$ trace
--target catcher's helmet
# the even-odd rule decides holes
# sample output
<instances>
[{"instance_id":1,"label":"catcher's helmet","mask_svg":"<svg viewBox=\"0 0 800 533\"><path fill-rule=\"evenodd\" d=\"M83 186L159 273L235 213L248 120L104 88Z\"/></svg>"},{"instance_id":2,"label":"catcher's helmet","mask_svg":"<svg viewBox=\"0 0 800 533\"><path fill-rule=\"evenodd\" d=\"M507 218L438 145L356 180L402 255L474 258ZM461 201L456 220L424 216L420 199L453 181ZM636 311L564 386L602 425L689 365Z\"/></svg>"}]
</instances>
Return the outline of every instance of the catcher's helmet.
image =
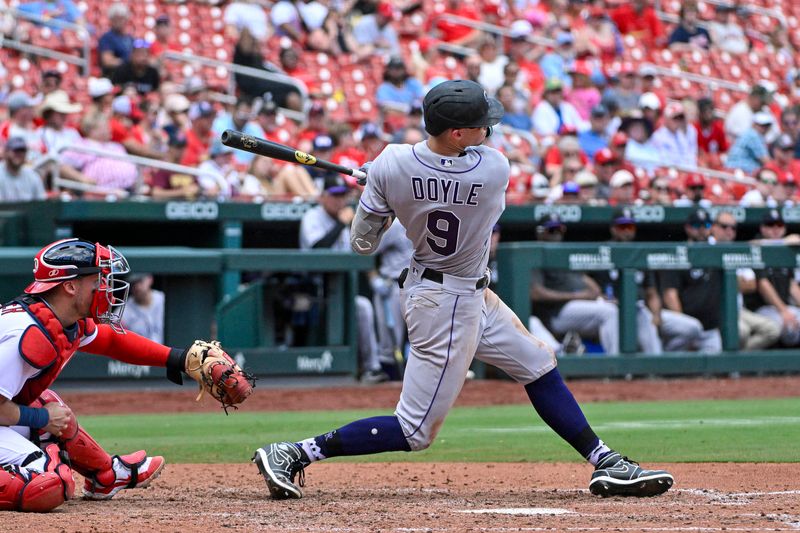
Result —
<instances>
[{"instance_id":1,"label":"catcher's helmet","mask_svg":"<svg viewBox=\"0 0 800 533\"><path fill-rule=\"evenodd\" d=\"M34 259L34 281L25 288L24 292L28 294L42 294L54 288L65 281L87 275L97 274L100 283L95 293L91 308L91 315L97 322L110 324L116 331L124 332L120 322L127 298L129 287L128 283L115 277L129 273L130 269L124 256L111 246L105 246L80 239L73 238L57 241L46 246L39 251Z\"/></svg>"},{"instance_id":2,"label":"catcher's helmet","mask_svg":"<svg viewBox=\"0 0 800 533\"><path fill-rule=\"evenodd\" d=\"M482 85L470 80L449 80L441 83L432 88L426 95L423 102L423 108L425 128L430 135L438 135L450 128L467 128L490 127L499 123L505 112L503 105L497 100L488 96Z\"/></svg>"}]
</instances>

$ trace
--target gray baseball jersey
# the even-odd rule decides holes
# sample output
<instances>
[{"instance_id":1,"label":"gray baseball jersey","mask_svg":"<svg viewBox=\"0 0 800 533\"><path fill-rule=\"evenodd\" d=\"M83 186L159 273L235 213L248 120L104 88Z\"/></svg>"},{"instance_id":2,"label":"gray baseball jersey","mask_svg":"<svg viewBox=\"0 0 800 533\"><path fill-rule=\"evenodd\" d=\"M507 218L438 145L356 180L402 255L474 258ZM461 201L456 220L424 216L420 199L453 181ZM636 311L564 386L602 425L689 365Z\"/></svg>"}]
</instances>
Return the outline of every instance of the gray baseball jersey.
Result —
<instances>
[{"instance_id":1,"label":"gray baseball jersey","mask_svg":"<svg viewBox=\"0 0 800 533\"><path fill-rule=\"evenodd\" d=\"M508 184L509 162L500 152L485 146L468 147L462 157L446 157L432 152L424 141L415 145L388 145L370 167L368 183L359 203L368 212L383 216L394 214L407 230L407 234L414 247L414 258L423 266L459 277L481 277L487 267L491 231L505 207L505 190Z\"/></svg>"},{"instance_id":2,"label":"gray baseball jersey","mask_svg":"<svg viewBox=\"0 0 800 533\"><path fill-rule=\"evenodd\" d=\"M432 152L424 142L414 145L389 145L370 167L366 188L360 202L361 210L382 216L394 215L403 224L415 250L401 293L401 313L406 324L410 348L401 395L395 413L412 450L424 449L432 442L461 389L473 357L498 367L522 384L530 383L556 366L554 354L544 343L529 333L516 316L493 292L476 282L486 274L492 228L502 213L510 165L500 152L485 146L470 147L459 157L445 157ZM422 276L426 267L443 272L440 283Z\"/></svg>"}]
</instances>

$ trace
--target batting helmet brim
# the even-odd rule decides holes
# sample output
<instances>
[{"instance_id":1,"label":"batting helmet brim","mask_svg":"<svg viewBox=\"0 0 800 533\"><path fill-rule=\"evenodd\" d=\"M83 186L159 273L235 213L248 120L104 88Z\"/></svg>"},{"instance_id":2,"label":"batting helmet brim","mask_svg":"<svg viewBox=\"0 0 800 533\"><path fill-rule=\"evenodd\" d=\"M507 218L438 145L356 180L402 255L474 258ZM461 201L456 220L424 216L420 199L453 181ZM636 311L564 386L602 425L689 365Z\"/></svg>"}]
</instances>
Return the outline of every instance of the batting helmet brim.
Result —
<instances>
[{"instance_id":1,"label":"batting helmet brim","mask_svg":"<svg viewBox=\"0 0 800 533\"><path fill-rule=\"evenodd\" d=\"M502 119L505 113L504 107L497 99L489 97L488 99L489 105L486 114L479 120L468 125L459 126L463 128L480 127L487 127L497 125Z\"/></svg>"}]
</instances>

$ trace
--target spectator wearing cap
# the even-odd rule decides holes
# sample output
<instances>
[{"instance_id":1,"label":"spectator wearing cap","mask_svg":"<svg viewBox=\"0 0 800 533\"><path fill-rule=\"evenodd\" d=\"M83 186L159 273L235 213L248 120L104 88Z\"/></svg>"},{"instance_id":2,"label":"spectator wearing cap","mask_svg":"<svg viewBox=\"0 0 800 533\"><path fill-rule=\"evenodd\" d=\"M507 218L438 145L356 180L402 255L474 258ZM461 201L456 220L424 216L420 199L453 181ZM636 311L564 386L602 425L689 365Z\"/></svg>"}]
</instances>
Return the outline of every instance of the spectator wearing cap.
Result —
<instances>
[{"instance_id":1,"label":"spectator wearing cap","mask_svg":"<svg viewBox=\"0 0 800 533\"><path fill-rule=\"evenodd\" d=\"M516 92L515 88L510 85L504 85L498 89L496 95L497 99L502 103L505 111L500 123L509 127L530 132L533 126L530 113L520 109L517 105Z\"/></svg>"},{"instance_id":2,"label":"spectator wearing cap","mask_svg":"<svg viewBox=\"0 0 800 533\"><path fill-rule=\"evenodd\" d=\"M539 59L543 53L543 48L528 41L528 36L534 32L532 24L526 20L515 20L509 29L510 39L507 51L510 63L515 63L519 70L516 79L515 87L531 94L540 94L544 86L545 78L539 63Z\"/></svg>"},{"instance_id":3,"label":"spectator wearing cap","mask_svg":"<svg viewBox=\"0 0 800 533\"><path fill-rule=\"evenodd\" d=\"M544 325L558 336L563 336L570 332L576 332L583 338L598 338L606 354L619 354L619 331L617 306L603 299L601 289L593 279L584 273L561 270L532 270L530 295L533 313ZM567 227L556 213L545 215L537 221L537 240L546 243L562 243Z\"/></svg>"},{"instance_id":4,"label":"spectator wearing cap","mask_svg":"<svg viewBox=\"0 0 800 533\"><path fill-rule=\"evenodd\" d=\"M742 27L736 20L736 6L729 4L716 4L714 19L708 22L707 25L713 45L717 49L734 54L744 54L749 48L749 44Z\"/></svg>"},{"instance_id":5,"label":"spectator wearing cap","mask_svg":"<svg viewBox=\"0 0 800 533\"><path fill-rule=\"evenodd\" d=\"M0 124L0 140L5 141L12 137L22 137L26 141L28 162L31 162L42 154L43 150L40 141L39 134L34 124L34 103L32 99L25 91L17 90L8 95L5 103L8 110L9 118Z\"/></svg>"},{"instance_id":6,"label":"spectator wearing cap","mask_svg":"<svg viewBox=\"0 0 800 533\"><path fill-rule=\"evenodd\" d=\"M383 150L387 144L385 137L378 125L371 123L364 123L357 133L360 147L363 149L364 161L373 161ZM342 127L333 127L331 133L336 148L333 160L341 164L340 158L346 148L350 148L352 153L357 153L356 145L350 146L350 137Z\"/></svg>"},{"instance_id":7,"label":"spectator wearing cap","mask_svg":"<svg viewBox=\"0 0 800 533\"><path fill-rule=\"evenodd\" d=\"M165 14L160 14L155 20L153 39L150 43L150 55L151 59L157 62L166 51L174 51L179 52L181 49L180 45L173 40L173 29L169 16Z\"/></svg>"},{"instance_id":8,"label":"spectator wearing cap","mask_svg":"<svg viewBox=\"0 0 800 533\"><path fill-rule=\"evenodd\" d=\"M701 165L704 163L713 167L721 166L721 162L720 155L726 153L729 148L729 144L727 136L724 129L723 121L715 116L713 101L709 98L704 97L697 100L698 114L698 120L693 124L697 134L698 159Z\"/></svg>"},{"instance_id":9,"label":"spectator wearing cap","mask_svg":"<svg viewBox=\"0 0 800 533\"><path fill-rule=\"evenodd\" d=\"M623 131L618 131L611 136L611 138L608 147L612 153L618 164L622 164L625 159L625 153L628 141L628 135ZM627 168L628 170L632 170L632 168Z\"/></svg>"},{"instance_id":10,"label":"spectator wearing cap","mask_svg":"<svg viewBox=\"0 0 800 533\"><path fill-rule=\"evenodd\" d=\"M126 4L118 2L109 6L108 15L110 29L99 38L98 45L98 55L103 76L110 78L114 70L129 59L133 48L134 37L128 33L129 27L130 12Z\"/></svg>"},{"instance_id":11,"label":"spectator wearing cap","mask_svg":"<svg viewBox=\"0 0 800 533\"><path fill-rule=\"evenodd\" d=\"M560 189L560 196L553 199L553 203L560 204L578 204L582 203L581 187L574 181L569 181L562 183L558 189Z\"/></svg>"},{"instance_id":12,"label":"spectator wearing cap","mask_svg":"<svg viewBox=\"0 0 800 533\"><path fill-rule=\"evenodd\" d=\"M532 118L534 133L541 136L553 136L558 135L567 129L580 132L588 129L590 125L582 119L573 105L563 100L563 84L559 78L548 79L545 85L545 91L542 99L533 110Z\"/></svg>"},{"instance_id":13,"label":"spectator wearing cap","mask_svg":"<svg viewBox=\"0 0 800 533\"><path fill-rule=\"evenodd\" d=\"M644 63L639 66L637 73L639 80L639 89L642 94L651 92L657 95L663 107L667 100L665 90L658 86L656 78L658 71L654 64Z\"/></svg>"},{"instance_id":14,"label":"spectator wearing cap","mask_svg":"<svg viewBox=\"0 0 800 533\"><path fill-rule=\"evenodd\" d=\"M578 139L581 149L590 159L594 159L596 153L600 150L607 147L609 142L609 137L607 131L607 127L610 120L610 116L607 108L601 104L597 104L592 108L589 119L590 125L590 129L578 134Z\"/></svg>"},{"instance_id":15,"label":"spectator wearing cap","mask_svg":"<svg viewBox=\"0 0 800 533\"><path fill-rule=\"evenodd\" d=\"M795 278L793 269L788 267L768 267L762 270L756 270L757 292L745 296L745 304L747 308L770 319L781 326L780 340L783 345L791 347L800 344L800 309L797 305L800 300L800 288ZM786 227L783 219L778 209L769 209L763 217L760 226L760 234L756 237L761 239L760 243L766 245L772 244L783 245L786 232Z\"/></svg>"},{"instance_id":16,"label":"spectator wearing cap","mask_svg":"<svg viewBox=\"0 0 800 533\"><path fill-rule=\"evenodd\" d=\"M63 81L63 75L57 70L51 69L43 71L41 76L40 93L37 95L36 100L41 101L49 94L60 89Z\"/></svg>"},{"instance_id":17,"label":"spectator wearing cap","mask_svg":"<svg viewBox=\"0 0 800 533\"><path fill-rule=\"evenodd\" d=\"M139 105L138 99L125 94L114 97L111 106L111 116L109 120L109 125L111 133L111 140L124 146L127 152L131 154L154 159L162 159L163 153L158 149L151 147L144 130L140 124L146 118Z\"/></svg>"},{"instance_id":18,"label":"spectator wearing cap","mask_svg":"<svg viewBox=\"0 0 800 533\"><path fill-rule=\"evenodd\" d=\"M157 69L151 65L150 43L143 39L135 39L133 43L133 48L129 59L117 67L113 72L111 76L112 83L123 90L129 86L135 88L136 92L141 95L146 95L158 90L160 85L160 75Z\"/></svg>"},{"instance_id":19,"label":"spectator wearing cap","mask_svg":"<svg viewBox=\"0 0 800 533\"><path fill-rule=\"evenodd\" d=\"M300 250L323 249L352 253L350 242L350 228L355 212L349 204L350 190L340 174L332 173L325 177L317 205L304 213L300 223L299 242ZM381 372L379 348L376 335L374 308L371 301L362 296L356 296L356 317L358 333L358 348L362 378L369 382L385 381L389 377Z\"/></svg>"},{"instance_id":20,"label":"spectator wearing cap","mask_svg":"<svg viewBox=\"0 0 800 533\"><path fill-rule=\"evenodd\" d=\"M636 310L638 346L641 352L650 355L662 355L663 348L659 332L662 322L662 304L658 291L655 273L636 270L635 275L637 294L637 306ZM628 243L636 241L637 224L631 208L621 208L613 211L609 229L612 243ZM605 299L619 306L621 283L621 272L616 269L590 272L590 275L601 289Z\"/></svg>"},{"instance_id":21,"label":"spectator wearing cap","mask_svg":"<svg viewBox=\"0 0 800 533\"><path fill-rule=\"evenodd\" d=\"M679 23L672 32L669 37L668 44L670 48L681 50L687 49L691 50L695 49L708 50L711 44L711 38L709 33L705 28L698 26L699 18L698 5L693 1L686 1L681 6L679 13Z\"/></svg>"},{"instance_id":22,"label":"spectator wearing cap","mask_svg":"<svg viewBox=\"0 0 800 533\"><path fill-rule=\"evenodd\" d=\"M634 175L630 172L626 170L617 170L612 176L609 185L610 189L608 201L609 205L617 206L633 205L636 198L636 180Z\"/></svg>"},{"instance_id":23,"label":"spectator wearing cap","mask_svg":"<svg viewBox=\"0 0 800 533\"><path fill-rule=\"evenodd\" d=\"M572 80L568 74L568 68L575 59L574 37L570 31L560 31L555 37L557 47L541 56L540 65L543 75L548 83L551 80L559 80L564 88L571 88L572 84Z\"/></svg>"},{"instance_id":24,"label":"spectator wearing cap","mask_svg":"<svg viewBox=\"0 0 800 533\"><path fill-rule=\"evenodd\" d=\"M5 144L3 151L3 160L0 164L0 202L19 202L39 200L45 200L46 194L42 180L38 173L25 165L27 154L27 145L24 137L11 137Z\"/></svg>"},{"instance_id":25,"label":"spectator wearing cap","mask_svg":"<svg viewBox=\"0 0 800 533\"><path fill-rule=\"evenodd\" d=\"M647 123L648 130L652 132L660 122L662 106L662 102L658 95L652 92L647 92L642 94L639 100L638 106L643 118Z\"/></svg>"},{"instance_id":26,"label":"spectator wearing cap","mask_svg":"<svg viewBox=\"0 0 800 533\"><path fill-rule=\"evenodd\" d=\"M544 164L545 174L555 181L552 183L562 183L562 178L563 168L566 164L567 160L575 160L575 164L581 169L588 165L589 160L585 153L581 150L580 145L577 139L574 135L563 135L558 141L556 145L550 147L544 158Z\"/></svg>"},{"instance_id":27,"label":"spectator wearing cap","mask_svg":"<svg viewBox=\"0 0 800 533\"><path fill-rule=\"evenodd\" d=\"M424 89L421 83L407 72L404 60L398 56L393 56L389 60L384 70L383 81L378 87L376 93L376 101L385 113L394 113L407 114L415 102L420 102L424 96Z\"/></svg>"},{"instance_id":28,"label":"spectator wearing cap","mask_svg":"<svg viewBox=\"0 0 800 533\"><path fill-rule=\"evenodd\" d=\"M687 175L684 181L684 194L673 202L676 207L711 208L712 202L706 197L707 189L706 181L703 175L694 173Z\"/></svg>"},{"instance_id":29,"label":"spectator wearing cap","mask_svg":"<svg viewBox=\"0 0 800 533\"><path fill-rule=\"evenodd\" d=\"M191 102L183 94L177 93L171 93L164 97L163 104L164 115L161 120L162 128L168 138L178 136L183 130L188 129L190 122L188 116L188 112L191 106Z\"/></svg>"},{"instance_id":30,"label":"spectator wearing cap","mask_svg":"<svg viewBox=\"0 0 800 533\"><path fill-rule=\"evenodd\" d=\"M200 192L200 188L194 175L179 173L164 169L157 169L150 179L150 196L155 200L173 200L180 199L191 200L196 198ZM187 142L185 136L180 133L167 138L167 149L163 159L166 163L180 164Z\"/></svg>"},{"instance_id":31,"label":"spectator wearing cap","mask_svg":"<svg viewBox=\"0 0 800 533\"><path fill-rule=\"evenodd\" d=\"M686 348L708 353L719 353L722 348L720 329L720 297L722 290L722 271L718 269L700 268L694 268L686 270L664 271L659 273L664 306L669 310L687 315L696 319L701 323L702 331L685 347L675 347L674 349ZM698 208L690 214L684 226L690 245L694 243L708 243L712 221L707 211ZM691 329L687 327L685 331L689 333Z\"/></svg>"},{"instance_id":32,"label":"spectator wearing cap","mask_svg":"<svg viewBox=\"0 0 800 533\"><path fill-rule=\"evenodd\" d=\"M624 156L624 159L630 162L637 167L642 168L652 173L655 168L661 164L661 158L658 151L651 141L651 135L649 131L647 121L639 114L634 114L624 119L620 128L628 135Z\"/></svg>"},{"instance_id":33,"label":"spectator wearing cap","mask_svg":"<svg viewBox=\"0 0 800 533\"><path fill-rule=\"evenodd\" d=\"M611 189L610 184L611 179L614 173L618 170L619 160L618 156L608 148L604 148L599 150L595 153L594 172L598 180L596 195L598 199L605 200L609 198Z\"/></svg>"},{"instance_id":34,"label":"spectator wearing cap","mask_svg":"<svg viewBox=\"0 0 800 533\"><path fill-rule=\"evenodd\" d=\"M296 136L299 141L308 143L308 148L315 137L322 134L328 134L331 126L329 123L324 103L315 100L308 111L307 120L304 126L298 132Z\"/></svg>"},{"instance_id":35,"label":"spectator wearing cap","mask_svg":"<svg viewBox=\"0 0 800 533\"><path fill-rule=\"evenodd\" d=\"M762 168L755 174L756 182L755 187L747 191L740 200L741 207L777 207L778 203L775 197L775 189L778 184L778 176L774 170L767 168Z\"/></svg>"},{"instance_id":36,"label":"spectator wearing cap","mask_svg":"<svg viewBox=\"0 0 800 533\"><path fill-rule=\"evenodd\" d=\"M650 203L657 205L672 206L674 199L674 190L671 185L670 180L665 176L659 176L651 180L649 189Z\"/></svg>"},{"instance_id":37,"label":"spectator wearing cap","mask_svg":"<svg viewBox=\"0 0 800 533\"><path fill-rule=\"evenodd\" d=\"M622 35L631 35L647 47L656 48L662 48L667 42L664 28L650 0L634 0L623 3L618 7L611 10L610 16Z\"/></svg>"},{"instance_id":38,"label":"spectator wearing cap","mask_svg":"<svg viewBox=\"0 0 800 533\"><path fill-rule=\"evenodd\" d=\"M258 2L250 0L236 0L226 5L223 15L223 19L226 27L226 34L234 39L239 37L241 32L246 29L260 42L265 42L269 36L269 30L270 26L267 19L267 14L264 7Z\"/></svg>"},{"instance_id":39,"label":"spectator wearing cap","mask_svg":"<svg viewBox=\"0 0 800 533\"><path fill-rule=\"evenodd\" d=\"M254 106L257 110L256 115L256 121L264 132L264 138L268 140L285 144L292 142L292 140L299 137L293 137L282 123L284 119L278 112L277 105L271 100L267 99L263 100L259 99L254 101ZM310 146L310 140L301 139L298 144L301 150Z\"/></svg>"},{"instance_id":40,"label":"spectator wearing cap","mask_svg":"<svg viewBox=\"0 0 800 533\"><path fill-rule=\"evenodd\" d=\"M248 98L244 97L239 99L230 111L219 114L213 122L212 129L215 135L220 136L225 130L230 129L240 131L248 135L260 138L264 138L264 130L254 121L254 117L252 101ZM252 161L255 156L254 154L237 149L234 153L234 162L241 167L246 168Z\"/></svg>"},{"instance_id":41,"label":"spectator wearing cap","mask_svg":"<svg viewBox=\"0 0 800 533\"><path fill-rule=\"evenodd\" d=\"M327 134L321 134L313 139L311 153L321 159L330 160L335 147L333 138ZM312 179L319 185L319 189L322 189L321 183L332 173L332 171L315 167L307 167L306 169L309 173Z\"/></svg>"},{"instance_id":42,"label":"spectator wearing cap","mask_svg":"<svg viewBox=\"0 0 800 533\"><path fill-rule=\"evenodd\" d=\"M84 108L79 104L70 102L68 94L62 90L58 90L47 95L41 105L40 112L45 124L39 130L39 143L47 153L57 155L64 148L79 141L81 136L77 130L66 125L69 116L81 112Z\"/></svg>"},{"instance_id":43,"label":"spectator wearing cap","mask_svg":"<svg viewBox=\"0 0 800 533\"><path fill-rule=\"evenodd\" d=\"M93 114L98 112L102 113L106 113L110 111L111 104L114 97L114 87L111 81L107 78L103 78L89 77L87 84L87 92L91 100L87 113Z\"/></svg>"},{"instance_id":44,"label":"spectator wearing cap","mask_svg":"<svg viewBox=\"0 0 800 533\"><path fill-rule=\"evenodd\" d=\"M126 192L134 192L139 176L137 166L127 160L107 157L93 153L82 151L78 148L85 147L115 154L126 154L125 148L119 143L112 141L108 118L103 115L98 114L82 116L80 128L83 136L75 145L77 149L63 152L60 167L62 177L98 187L95 192L104 194L108 192L122 194Z\"/></svg>"},{"instance_id":45,"label":"spectator wearing cap","mask_svg":"<svg viewBox=\"0 0 800 533\"><path fill-rule=\"evenodd\" d=\"M352 33L357 47L355 51L359 57L365 58L372 55L397 55L401 53L399 37L397 32L392 23L395 18L395 9L391 2L387 0L380 1L374 13L363 15L355 22Z\"/></svg>"},{"instance_id":46,"label":"spectator wearing cap","mask_svg":"<svg viewBox=\"0 0 800 533\"><path fill-rule=\"evenodd\" d=\"M191 122L190 126L185 132L187 144L181 164L189 166L197 166L208 157L209 150L211 143L215 136L211 128L216 117L217 113L212 104L206 101L202 101L196 103L191 106L188 113L188 117Z\"/></svg>"},{"instance_id":47,"label":"spectator wearing cap","mask_svg":"<svg viewBox=\"0 0 800 533\"><path fill-rule=\"evenodd\" d=\"M726 168L739 169L747 173L753 173L768 162L769 156L766 140L766 136L773 124L772 114L761 110L753 116L753 125L740 136L736 140L730 148L725 164Z\"/></svg>"},{"instance_id":48,"label":"spectator wearing cap","mask_svg":"<svg viewBox=\"0 0 800 533\"><path fill-rule=\"evenodd\" d=\"M779 183L783 183L790 179L794 182L800 179L800 161L794 157L795 143L791 136L787 134L781 134L773 144L772 148L773 160L766 163L764 167L774 171L777 175Z\"/></svg>"},{"instance_id":49,"label":"spectator wearing cap","mask_svg":"<svg viewBox=\"0 0 800 533\"><path fill-rule=\"evenodd\" d=\"M752 88L747 97L739 101L728 110L724 123L726 132L731 139L735 140L753 125L753 119L755 114L761 112L770 113L768 109L768 104L770 100L770 95L766 88L760 84L756 84Z\"/></svg>"},{"instance_id":50,"label":"spectator wearing cap","mask_svg":"<svg viewBox=\"0 0 800 533\"><path fill-rule=\"evenodd\" d=\"M604 205L605 201L597 197L597 192L599 184L599 181L596 175L590 171L585 169L578 172L575 177L575 183L580 187L579 196L579 203L586 205Z\"/></svg>"},{"instance_id":51,"label":"spectator wearing cap","mask_svg":"<svg viewBox=\"0 0 800 533\"><path fill-rule=\"evenodd\" d=\"M758 290L756 273L750 268L736 268L738 292L737 300L738 308L738 320L739 342L741 349L746 351L767 349L773 346L779 339L781 332L781 326L769 318L758 314L744 306L744 294L750 300ZM729 243L735 241L737 232L737 221L733 214L727 211L720 211L713 223L709 240L710 244Z\"/></svg>"},{"instance_id":52,"label":"spectator wearing cap","mask_svg":"<svg viewBox=\"0 0 800 533\"><path fill-rule=\"evenodd\" d=\"M623 53L623 46L621 37L614 23L608 18L606 9L598 5L594 5L589 8L586 19L586 24L576 29L575 34L575 43L576 51L579 56L587 56L598 57L604 62L610 62Z\"/></svg>"},{"instance_id":53,"label":"spectator wearing cap","mask_svg":"<svg viewBox=\"0 0 800 533\"><path fill-rule=\"evenodd\" d=\"M678 102L671 102L665 108L663 125L654 132L651 138L651 143L657 151L662 165L667 166L680 165L697 166L698 160L697 154L698 148L697 131L688 123L684 106Z\"/></svg>"}]
</instances>

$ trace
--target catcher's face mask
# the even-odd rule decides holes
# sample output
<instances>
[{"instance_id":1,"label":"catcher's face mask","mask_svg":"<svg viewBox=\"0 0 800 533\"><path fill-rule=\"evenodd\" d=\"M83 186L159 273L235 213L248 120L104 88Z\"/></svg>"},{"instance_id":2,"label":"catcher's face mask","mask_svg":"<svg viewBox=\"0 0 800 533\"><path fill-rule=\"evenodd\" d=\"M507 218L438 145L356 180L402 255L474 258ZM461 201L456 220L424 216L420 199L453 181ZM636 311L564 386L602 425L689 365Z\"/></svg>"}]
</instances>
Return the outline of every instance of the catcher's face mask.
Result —
<instances>
[{"instance_id":1,"label":"catcher's face mask","mask_svg":"<svg viewBox=\"0 0 800 533\"><path fill-rule=\"evenodd\" d=\"M101 269L98 274L100 282L99 287L95 292L92 304L92 317L98 322L110 325L113 330L124 335L125 331L121 324L121 321L128 295L130 286L128 282L117 278L130 272L128 263L124 256L112 246L104 247L96 243L97 266Z\"/></svg>"}]
</instances>

